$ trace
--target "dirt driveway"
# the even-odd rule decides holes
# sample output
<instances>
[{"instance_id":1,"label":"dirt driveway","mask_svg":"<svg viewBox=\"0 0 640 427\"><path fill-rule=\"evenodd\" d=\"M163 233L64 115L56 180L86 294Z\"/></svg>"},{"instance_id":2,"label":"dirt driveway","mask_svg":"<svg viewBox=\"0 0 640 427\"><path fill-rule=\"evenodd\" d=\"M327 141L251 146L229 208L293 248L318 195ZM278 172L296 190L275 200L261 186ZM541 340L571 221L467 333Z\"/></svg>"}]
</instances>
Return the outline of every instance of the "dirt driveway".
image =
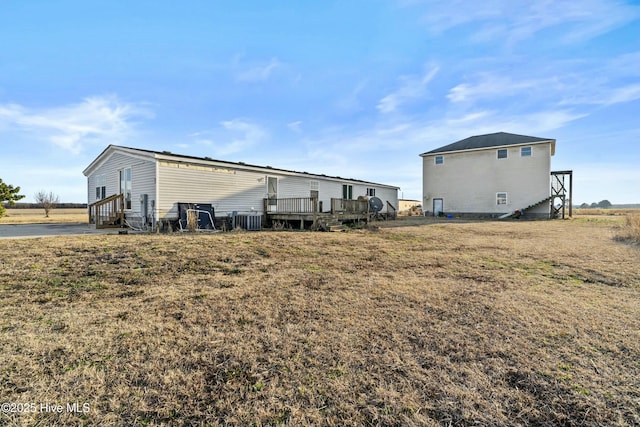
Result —
<instances>
[{"instance_id":1,"label":"dirt driveway","mask_svg":"<svg viewBox=\"0 0 640 427\"><path fill-rule=\"evenodd\" d=\"M117 233L117 230L102 229L98 230L90 228L87 223L50 223L46 224L6 224L0 225L0 239L13 238L26 238L41 237L63 235L105 234L112 233Z\"/></svg>"}]
</instances>

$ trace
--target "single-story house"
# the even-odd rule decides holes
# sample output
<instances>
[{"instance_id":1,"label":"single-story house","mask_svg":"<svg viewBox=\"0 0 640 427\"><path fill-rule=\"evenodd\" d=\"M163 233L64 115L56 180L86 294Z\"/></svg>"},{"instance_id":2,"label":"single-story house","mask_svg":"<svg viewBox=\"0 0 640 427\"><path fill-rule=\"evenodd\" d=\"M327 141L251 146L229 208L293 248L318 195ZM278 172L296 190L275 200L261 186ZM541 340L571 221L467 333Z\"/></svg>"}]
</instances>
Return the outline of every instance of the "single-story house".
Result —
<instances>
[{"instance_id":1,"label":"single-story house","mask_svg":"<svg viewBox=\"0 0 640 427\"><path fill-rule=\"evenodd\" d=\"M419 200L405 199L399 199L399 213L407 213L411 211L419 209L421 210L422 204Z\"/></svg>"},{"instance_id":2,"label":"single-story house","mask_svg":"<svg viewBox=\"0 0 640 427\"><path fill-rule=\"evenodd\" d=\"M178 220L180 204L194 204L211 205L217 218L233 215L248 215L257 216L299 214L297 218L302 223L324 213L348 210L360 196L371 198L376 197L380 214L394 213L398 204L398 187L353 179L280 169L269 166L259 166L172 153L167 151L158 151L110 145L82 172L87 178L88 204L95 209L90 209L90 221L98 225L102 222L132 222L155 225ZM112 200L112 206L102 215L96 206L107 205L107 199Z\"/></svg>"},{"instance_id":3,"label":"single-story house","mask_svg":"<svg viewBox=\"0 0 640 427\"><path fill-rule=\"evenodd\" d=\"M473 136L424 153L420 155L423 159L423 210L432 215L452 214L456 216L478 216L497 217L513 215L523 215L533 218L549 218L551 214L550 204L552 199L551 188L551 157L555 154L556 140L551 138L544 138L500 132L492 134Z\"/></svg>"}]
</instances>

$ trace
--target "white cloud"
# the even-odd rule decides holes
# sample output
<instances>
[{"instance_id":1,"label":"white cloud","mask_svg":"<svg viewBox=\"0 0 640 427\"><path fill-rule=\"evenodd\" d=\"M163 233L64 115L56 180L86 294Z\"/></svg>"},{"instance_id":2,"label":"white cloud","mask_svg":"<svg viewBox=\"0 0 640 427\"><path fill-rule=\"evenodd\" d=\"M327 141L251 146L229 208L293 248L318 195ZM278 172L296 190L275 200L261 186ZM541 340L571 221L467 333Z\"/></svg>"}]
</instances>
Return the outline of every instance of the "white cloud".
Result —
<instances>
[{"instance_id":1,"label":"white cloud","mask_svg":"<svg viewBox=\"0 0 640 427\"><path fill-rule=\"evenodd\" d=\"M214 130L194 132L190 135L194 137L196 143L210 147L213 151L214 155L222 157L237 153L246 151L255 146L265 141L268 136L268 132L263 127L248 120L239 118L220 122L220 128Z\"/></svg>"},{"instance_id":2,"label":"white cloud","mask_svg":"<svg viewBox=\"0 0 640 427\"><path fill-rule=\"evenodd\" d=\"M628 86L617 88L612 91L607 99L605 99L605 104L610 105L619 103L628 102L634 101L640 99L640 84L634 84Z\"/></svg>"},{"instance_id":3,"label":"white cloud","mask_svg":"<svg viewBox=\"0 0 640 427\"><path fill-rule=\"evenodd\" d=\"M439 67L434 66L422 77L414 76L404 76L400 77L401 85L396 91L382 98L377 105L377 109L383 113L390 113L396 111L399 106L411 100L421 98L426 95L428 83L435 77L439 70Z\"/></svg>"},{"instance_id":4,"label":"white cloud","mask_svg":"<svg viewBox=\"0 0 640 427\"><path fill-rule=\"evenodd\" d=\"M380 122L368 129L351 132L341 129L325 132L316 138L307 140L307 146L312 150L316 149L332 153L338 152L352 159L364 158L375 155L379 159L388 159L396 153L411 153L415 155L469 136L492 133L502 131L544 137L553 137L552 131L559 129L572 122L587 115L568 109L556 109L516 112L501 110L478 110L460 113L449 111L440 116L428 119L417 116L410 118L403 117Z\"/></svg>"},{"instance_id":5,"label":"white cloud","mask_svg":"<svg viewBox=\"0 0 640 427\"><path fill-rule=\"evenodd\" d=\"M261 82L269 80L276 69L280 68L283 64L276 58L271 58L269 62L267 63L256 64L247 68L243 68L240 64L235 65L240 69L236 69L235 80L242 82Z\"/></svg>"},{"instance_id":6,"label":"white cloud","mask_svg":"<svg viewBox=\"0 0 640 427\"><path fill-rule=\"evenodd\" d=\"M295 121L287 124L287 127L292 131L296 133L302 133L303 131L301 125L302 127L302 121Z\"/></svg>"},{"instance_id":7,"label":"white cloud","mask_svg":"<svg viewBox=\"0 0 640 427\"><path fill-rule=\"evenodd\" d=\"M352 112L360 110L361 106L360 95L368 85L368 80L363 80L358 82L354 88L346 95L339 99L336 103L336 107L341 110L347 112Z\"/></svg>"},{"instance_id":8,"label":"white cloud","mask_svg":"<svg viewBox=\"0 0 640 427\"><path fill-rule=\"evenodd\" d=\"M473 102L482 99L490 98L491 99L501 98L518 95L532 95L539 96L549 92L550 90L558 88L559 84L558 80L554 77L536 78L517 80L497 74L481 73L475 83L462 83L451 89L447 97L450 101L455 103L468 101ZM543 87L546 90L539 92Z\"/></svg>"},{"instance_id":9,"label":"white cloud","mask_svg":"<svg viewBox=\"0 0 640 427\"><path fill-rule=\"evenodd\" d=\"M640 99L640 84L635 84L619 87L608 87L604 85L589 85L586 81L584 85L584 90L575 92L561 101L561 105L576 105L581 104L606 106L610 106L615 104L635 101Z\"/></svg>"},{"instance_id":10,"label":"white cloud","mask_svg":"<svg viewBox=\"0 0 640 427\"><path fill-rule=\"evenodd\" d=\"M640 17L640 7L613 0L584 0L579 2L547 0L536 1L518 0L486 0L481 2L425 0L410 5L424 8L426 12L423 19L428 30L436 34L441 34L455 27L472 23L481 29L472 34L471 40L478 42L501 41L508 45L512 45L554 28L559 30L562 35L559 39L567 43L588 40L627 24Z\"/></svg>"},{"instance_id":11,"label":"white cloud","mask_svg":"<svg viewBox=\"0 0 640 427\"><path fill-rule=\"evenodd\" d=\"M637 65L640 64L640 51L628 53L609 60L605 65L607 74L611 76L634 77L640 77L640 67Z\"/></svg>"},{"instance_id":12,"label":"white cloud","mask_svg":"<svg viewBox=\"0 0 640 427\"><path fill-rule=\"evenodd\" d=\"M28 109L17 104L0 105L0 124L4 128L15 128L32 135L37 139L45 140L75 154L80 153L87 144L106 144L120 141L131 134L134 128L134 119L139 117L148 118L152 117L151 112L137 105L123 102L115 96L97 96L84 99L81 103L46 109Z\"/></svg>"},{"instance_id":13,"label":"white cloud","mask_svg":"<svg viewBox=\"0 0 640 427\"><path fill-rule=\"evenodd\" d=\"M505 103L504 98L514 98L509 102L520 108L527 106L534 110L551 109L568 106L578 107L608 106L640 99L640 83L628 83L629 78L640 77L640 72L636 67L626 68L639 56L635 53L621 56L606 63L585 60L561 62L557 63L552 67L544 68L523 72L517 77L510 76L500 69L468 76L464 82L458 84L449 90L447 97L453 104L471 105L476 104L494 105L498 102Z\"/></svg>"}]
</instances>

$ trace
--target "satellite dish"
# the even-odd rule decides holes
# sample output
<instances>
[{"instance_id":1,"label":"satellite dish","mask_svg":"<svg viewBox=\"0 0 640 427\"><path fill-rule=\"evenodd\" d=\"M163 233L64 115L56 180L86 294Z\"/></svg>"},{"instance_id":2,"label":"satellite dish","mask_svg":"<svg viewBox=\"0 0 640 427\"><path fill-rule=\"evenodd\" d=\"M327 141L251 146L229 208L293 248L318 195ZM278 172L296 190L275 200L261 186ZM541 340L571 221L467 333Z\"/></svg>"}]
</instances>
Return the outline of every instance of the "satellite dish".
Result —
<instances>
[{"instance_id":1,"label":"satellite dish","mask_svg":"<svg viewBox=\"0 0 640 427\"><path fill-rule=\"evenodd\" d=\"M377 213L381 211L383 207L383 203L381 199L377 197L371 197L369 200L369 207L371 212Z\"/></svg>"}]
</instances>

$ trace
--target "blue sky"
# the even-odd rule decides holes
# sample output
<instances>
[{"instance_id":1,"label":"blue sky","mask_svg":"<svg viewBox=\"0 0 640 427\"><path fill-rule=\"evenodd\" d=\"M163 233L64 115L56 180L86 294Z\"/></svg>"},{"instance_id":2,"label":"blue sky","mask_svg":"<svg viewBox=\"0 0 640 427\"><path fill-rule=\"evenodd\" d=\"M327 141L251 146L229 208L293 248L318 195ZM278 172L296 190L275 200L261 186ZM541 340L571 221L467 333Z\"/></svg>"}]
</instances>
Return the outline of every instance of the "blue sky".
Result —
<instances>
[{"instance_id":1,"label":"blue sky","mask_svg":"<svg viewBox=\"0 0 640 427\"><path fill-rule=\"evenodd\" d=\"M483 1L379 0L301 1L149 1L1 0L0 9L0 179L21 187L29 202L40 188L59 194L62 201L85 202L87 189L82 170L110 143L368 180L400 186L402 198L421 199L421 160L419 154L469 136L502 131L557 139L557 151L551 163L554 170L574 169L574 202L640 203L640 2L606 0L556 1L487 0Z\"/></svg>"}]
</instances>

